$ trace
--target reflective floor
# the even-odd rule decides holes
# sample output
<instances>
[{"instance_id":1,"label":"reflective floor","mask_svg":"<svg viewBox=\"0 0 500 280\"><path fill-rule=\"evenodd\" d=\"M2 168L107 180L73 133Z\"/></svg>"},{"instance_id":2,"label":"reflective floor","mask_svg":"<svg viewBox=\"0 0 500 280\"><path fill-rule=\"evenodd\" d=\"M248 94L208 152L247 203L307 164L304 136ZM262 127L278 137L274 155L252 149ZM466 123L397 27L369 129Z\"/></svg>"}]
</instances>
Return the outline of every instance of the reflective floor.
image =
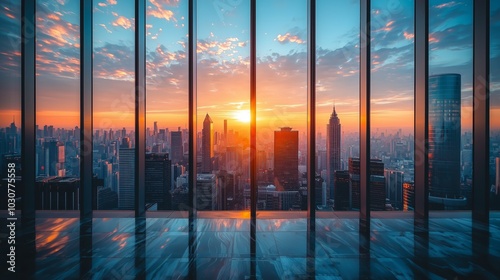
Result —
<instances>
[{"instance_id":1,"label":"reflective floor","mask_svg":"<svg viewBox=\"0 0 500 280\"><path fill-rule=\"evenodd\" d=\"M188 219L174 213L157 213L142 220L126 217L97 217L86 223L72 217L54 218L56 212L41 214L35 219L35 233L20 234L17 242L18 258L18 279L21 273L39 279L280 279L444 279L500 279L500 213L492 213L489 231L472 228L470 213L436 214L429 220L429 231L420 232L414 225L412 213L386 214L373 215L370 235L359 234L357 213L323 214L316 220L316 232L308 233L305 214L261 214L257 221L256 234L253 240L250 235L250 220L240 213L208 213L200 214L193 231L189 232ZM5 263L7 244L2 241L2 263ZM2 240L6 240L7 230L2 226ZM15 274L3 274L2 279L8 279Z\"/></svg>"}]
</instances>

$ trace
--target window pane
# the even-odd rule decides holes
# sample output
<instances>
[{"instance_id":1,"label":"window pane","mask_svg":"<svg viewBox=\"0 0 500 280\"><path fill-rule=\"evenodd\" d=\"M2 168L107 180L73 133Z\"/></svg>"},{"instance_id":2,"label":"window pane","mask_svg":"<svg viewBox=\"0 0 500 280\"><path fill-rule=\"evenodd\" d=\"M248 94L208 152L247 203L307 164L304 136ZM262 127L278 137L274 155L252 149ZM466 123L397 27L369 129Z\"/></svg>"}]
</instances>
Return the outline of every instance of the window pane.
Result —
<instances>
[{"instance_id":1,"label":"window pane","mask_svg":"<svg viewBox=\"0 0 500 280\"><path fill-rule=\"evenodd\" d=\"M187 198L188 188L187 184L188 150L189 138L187 126L188 122L188 72L187 61L188 1L169 2L161 4L154 1L147 1L147 57L147 93L146 166L146 207L148 211L163 210L187 210L188 203Z\"/></svg>"},{"instance_id":2,"label":"window pane","mask_svg":"<svg viewBox=\"0 0 500 280\"><path fill-rule=\"evenodd\" d=\"M36 43L36 119L37 123L36 162L36 209L43 210L79 210L79 192L80 168L79 164L80 148L80 48L79 7L78 2L74 1L64 3L54 0L37 0Z\"/></svg>"},{"instance_id":3,"label":"window pane","mask_svg":"<svg viewBox=\"0 0 500 280\"><path fill-rule=\"evenodd\" d=\"M318 176L315 182L316 202L317 208L321 210L351 210L359 207L353 207L352 201L356 197L359 202L359 189L355 191L350 188L351 179L348 168L349 159L359 157L359 27L360 5L358 1L335 1L322 0L317 3L317 83L316 90L317 98L316 111L317 115L316 124L316 171Z\"/></svg>"},{"instance_id":4,"label":"window pane","mask_svg":"<svg viewBox=\"0 0 500 280\"><path fill-rule=\"evenodd\" d=\"M471 0L453 1L432 0L430 4L429 41L429 101L428 105L429 129L429 205L431 210L444 209L470 209L471 205L472 181L472 46L473 40L472 18L473 12Z\"/></svg>"},{"instance_id":5,"label":"window pane","mask_svg":"<svg viewBox=\"0 0 500 280\"><path fill-rule=\"evenodd\" d=\"M403 202L404 192L410 190L413 183L414 101L414 48L413 44L414 32L414 4L412 0L400 1L394 6L394 1L386 0L372 1L372 20L371 29L372 33L371 58L371 152L370 197L371 209L376 211L411 210L413 206L410 199L405 207ZM406 193L407 198L412 195Z\"/></svg>"},{"instance_id":6,"label":"window pane","mask_svg":"<svg viewBox=\"0 0 500 280\"><path fill-rule=\"evenodd\" d=\"M7 192L8 164L15 164L16 180L18 183L18 189L22 189L20 184L21 174L21 64L21 7L19 1L10 0L4 1L0 5L0 35L3 39L0 44L0 83L2 86L2 101L0 103L0 187L2 196L0 209L7 209Z\"/></svg>"},{"instance_id":7,"label":"window pane","mask_svg":"<svg viewBox=\"0 0 500 280\"><path fill-rule=\"evenodd\" d=\"M244 189L249 189L250 139L250 99L249 56L250 24L249 9L250 1L232 1L222 2L198 1L198 10L203 12L198 12L198 40L197 44L198 62L198 104L197 140L198 146L197 203L199 210L245 210L243 195Z\"/></svg>"},{"instance_id":8,"label":"window pane","mask_svg":"<svg viewBox=\"0 0 500 280\"><path fill-rule=\"evenodd\" d=\"M306 152L307 112L307 10L306 1L276 1L257 1L257 154L258 172L257 177L258 193L257 210L307 210Z\"/></svg>"},{"instance_id":9,"label":"window pane","mask_svg":"<svg viewBox=\"0 0 500 280\"><path fill-rule=\"evenodd\" d=\"M129 1L121 0L104 2L94 1L93 26L94 77L93 116L93 166L96 177L94 181L94 209L103 210L110 210L114 209L127 210L134 209L134 182L135 158L134 154L135 138L135 132L134 61L135 54L134 37L134 6Z\"/></svg>"}]
</instances>

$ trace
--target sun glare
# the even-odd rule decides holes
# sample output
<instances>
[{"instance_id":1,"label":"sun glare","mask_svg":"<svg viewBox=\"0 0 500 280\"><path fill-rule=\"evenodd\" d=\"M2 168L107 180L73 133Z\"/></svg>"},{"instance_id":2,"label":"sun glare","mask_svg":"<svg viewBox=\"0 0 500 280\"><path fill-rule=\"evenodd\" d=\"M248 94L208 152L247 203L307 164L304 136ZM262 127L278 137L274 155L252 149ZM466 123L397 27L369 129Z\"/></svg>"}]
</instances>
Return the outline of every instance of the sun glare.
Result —
<instances>
[{"instance_id":1,"label":"sun glare","mask_svg":"<svg viewBox=\"0 0 500 280\"><path fill-rule=\"evenodd\" d=\"M244 122L249 123L250 121L250 111L248 110L237 110L239 111L234 111L233 115L235 119L241 122Z\"/></svg>"}]
</instances>

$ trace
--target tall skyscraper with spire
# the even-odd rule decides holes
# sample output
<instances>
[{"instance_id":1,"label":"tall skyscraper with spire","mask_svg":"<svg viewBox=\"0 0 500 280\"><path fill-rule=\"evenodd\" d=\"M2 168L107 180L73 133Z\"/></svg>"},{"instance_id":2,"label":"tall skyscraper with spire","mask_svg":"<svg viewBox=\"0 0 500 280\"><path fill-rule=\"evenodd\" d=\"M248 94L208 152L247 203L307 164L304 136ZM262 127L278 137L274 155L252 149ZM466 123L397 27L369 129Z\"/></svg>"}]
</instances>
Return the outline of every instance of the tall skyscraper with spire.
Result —
<instances>
[{"instance_id":1,"label":"tall skyscraper with spire","mask_svg":"<svg viewBox=\"0 0 500 280\"><path fill-rule=\"evenodd\" d=\"M327 127L327 179L328 185L327 192L327 197L333 198L334 194L334 172L337 170L341 170L341 127L340 120L337 115L335 105L333 107L333 111L330 117Z\"/></svg>"},{"instance_id":2,"label":"tall skyscraper with spire","mask_svg":"<svg viewBox=\"0 0 500 280\"><path fill-rule=\"evenodd\" d=\"M203 123L202 136L202 168L201 173L211 173L213 168L212 165L212 159L214 155L213 146L213 122L210 117L207 113Z\"/></svg>"}]
</instances>

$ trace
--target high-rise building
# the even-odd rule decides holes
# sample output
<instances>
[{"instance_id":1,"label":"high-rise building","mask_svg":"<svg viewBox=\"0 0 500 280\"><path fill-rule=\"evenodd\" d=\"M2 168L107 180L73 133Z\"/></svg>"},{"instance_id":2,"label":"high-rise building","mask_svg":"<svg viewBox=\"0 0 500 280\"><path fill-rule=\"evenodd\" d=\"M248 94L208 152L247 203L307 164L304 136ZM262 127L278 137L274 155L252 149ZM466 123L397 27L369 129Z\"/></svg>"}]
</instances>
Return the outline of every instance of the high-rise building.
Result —
<instances>
[{"instance_id":1,"label":"high-rise building","mask_svg":"<svg viewBox=\"0 0 500 280\"><path fill-rule=\"evenodd\" d=\"M39 177L36 179L35 190L36 209L41 210L79 210L79 193L80 179L72 177L57 177L53 176L51 177Z\"/></svg>"},{"instance_id":2,"label":"high-rise building","mask_svg":"<svg viewBox=\"0 0 500 280\"><path fill-rule=\"evenodd\" d=\"M119 201L118 205L119 209L123 210L127 210L134 209L134 201L135 169L135 149L131 148L130 149L126 148L119 148L119 176L118 195Z\"/></svg>"},{"instance_id":3,"label":"high-rise building","mask_svg":"<svg viewBox=\"0 0 500 280\"><path fill-rule=\"evenodd\" d=\"M377 159L370 159L370 181L369 185L370 195L370 210L385 210L385 180L383 180L384 176L384 164L381 160ZM360 163L359 158L349 158L349 172L350 176L351 198L351 208L356 209L360 209Z\"/></svg>"},{"instance_id":4,"label":"high-rise building","mask_svg":"<svg viewBox=\"0 0 500 280\"><path fill-rule=\"evenodd\" d=\"M314 183L315 193L315 205L318 206L322 206L326 205L326 197L323 196L323 186L324 182L323 178L320 177L322 176L317 175L316 174ZM307 211L307 206L305 208Z\"/></svg>"},{"instance_id":5,"label":"high-rise building","mask_svg":"<svg viewBox=\"0 0 500 280\"><path fill-rule=\"evenodd\" d=\"M167 153L147 153L145 159L145 202L153 204L156 203L158 210L171 210L171 196L170 192L171 188L171 162Z\"/></svg>"},{"instance_id":6,"label":"high-rise building","mask_svg":"<svg viewBox=\"0 0 500 280\"><path fill-rule=\"evenodd\" d=\"M350 176L348 170L337 170L334 174L335 189L334 190L334 209L337 211L350 210Z\"/></svg>"},{"instance_id":7,"label":"high-rise building","mask_svg":"<svg viewBox=\"0 0 500 280\"><path fill-rule=\"evenodd\" d=\"M58 141L53 140L44 143L44 151L43 158L44 160L43 169L46 176L65 176L64 168L65 158L65 148L64 144Z\"/></svg>"},{"instance_id":8,"label":"high-rise building","mask_svg":"<svg viewBox=\"0 0 500 280\"><path fill-rule=\"evenodd\" d=\"M404 172L395 170L384 170L386 186L385 187L386 195L391 205L397 209L402 209L402 192L404 177Z\"/></svg>"},{"instance_id":9,"label":"high-rise building","mask_svg":"<svg viewBox=\"0 0 500 280\"><path fill-rule=\"evenodd\" d=\"M213 170L212 159L214 155L213 146L213 122L210 117L207 113L203 123L202 138L202 158L201 173L211 173Z\"/></svg>"},{"instance_id":10,"label":"high-rise building","mask_svg":"<svg viewBox=\"0 0 500 280\"><path fill-rule=\"evenodd\" d=\"M274 176L275 185L278 190L283 190L290 191L294 190L298 191L299 187L298 162L298 131L292 131L292 127L282 127L280 131L274 131Z\"/></svg>"},{"instance_id":11,"label":"high-rise building","mask_svg":"<svg viewBox=\"0 0 500 280\"><path fill-rule=\"evenodd\" d=\"M196 195L197 197L197 206L198 210L218 210L217 200L218 196L216 185L216 176L213 174L198 174L197 177Z\"/></svg>"},{"instance_id":12,"label":"high-rise building","mask_svg":"<svg viewBox=\"0 0 500 280\"><path fill-rule=\"evenodd\" d=\"M181 133L180 128L179 126L178 131L172 131L171 134L171 154L170 152L172 162L173 164L180 163L183 161L183 154L182 135L182 131Z\"/></svg>"},{"instance_id":13,"label":"high-rise building","mask_svg":"<svg viewBox=\"0 0 500 280\"><path fill-rule=\"evenodd\" d=\"M153 135L156 135L154 136L158 135L159 130L158 132L158 125L156 120L154 123L154 128Z\"/></svg>"},{"instance_id":14,"label":"high-rise building","mask_svg":"<svg viewBox=\"0 0 500 280\"><path fill-rule=\"evenodd\" d=\"M334 172L341 169L341 127L340 120L337 115L336 110L334 105L333 111L330 117L327 127L327 174L328 188L327 190L329 198L334 198Z\"/></svg>"},{"instance_id":15,"label":"high-rise building","mask_svg":"<svg viewBox=\"0 0 500 280\"><path fill-rule=\"evenodd\" d=\"M429 77L429 140L428 144L429 150L429 193L431 197L448 198L459 198L460 194L460 162L461 118L461 76L458 74L443 74L441 75L434 75Z\"/></svg>"},{"instance_id":16,"label":"high-rise building","mask_svg":"<svg viewBox=\"0 0 500 280\"><path fill-rule=\"evenodd\" d=\"M402 210L406 211L413 210L414 210L415 198L414 182L404 182L403 185L403 206Z\"/></svg>"}]
</instances>

